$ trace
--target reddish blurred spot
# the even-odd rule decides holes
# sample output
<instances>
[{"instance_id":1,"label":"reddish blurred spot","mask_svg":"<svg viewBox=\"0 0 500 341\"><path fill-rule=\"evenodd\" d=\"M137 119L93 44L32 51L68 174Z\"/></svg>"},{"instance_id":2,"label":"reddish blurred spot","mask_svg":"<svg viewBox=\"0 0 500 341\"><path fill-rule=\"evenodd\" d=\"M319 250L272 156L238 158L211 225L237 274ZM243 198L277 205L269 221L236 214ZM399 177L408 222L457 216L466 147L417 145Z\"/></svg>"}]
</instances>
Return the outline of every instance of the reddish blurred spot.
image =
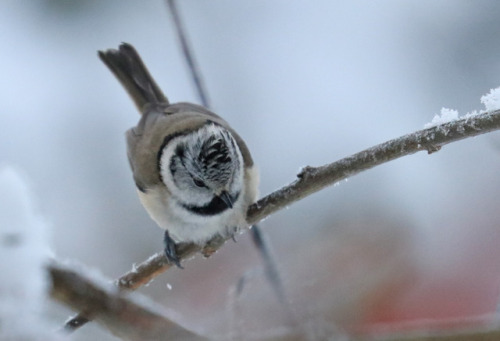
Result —
<instances>
[{"instance_id":1,"label":"reddish blurred spot","mask_svg":"<svg viewBox=\"0 0 500 341\"><path fill-rule=\"evenodd\" d=\"M394 295L388 290L384 300L379 300L377 305L373 307L366 316L362 329L367 330L378 329L382 326L390 326L390 329L414 329L423 325L433 328L449 328L467 325L481 324L496 312L500 288L500 251L494 238L485 241L484 234L482 242L478 238L470 243L468 250L456 260L458 265L454 265L452 269L447 268L440 272L422 272L411 286L398 295Z\"/></svg>"}]
</instances>

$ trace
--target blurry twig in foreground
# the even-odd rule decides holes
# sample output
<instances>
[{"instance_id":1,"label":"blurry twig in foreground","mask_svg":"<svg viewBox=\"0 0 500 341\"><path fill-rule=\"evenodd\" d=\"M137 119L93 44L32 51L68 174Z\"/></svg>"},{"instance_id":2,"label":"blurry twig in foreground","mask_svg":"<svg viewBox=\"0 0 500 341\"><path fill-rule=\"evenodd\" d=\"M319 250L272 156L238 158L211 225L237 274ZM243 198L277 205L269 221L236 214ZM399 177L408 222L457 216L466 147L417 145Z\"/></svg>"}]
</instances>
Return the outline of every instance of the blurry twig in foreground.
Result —
<instances>
[{"instance_id":1,"label":"blurry twig in foreground","mask_svg":"<svg viewBox=\"0 0 500 341\"><path fill-rule=\"evenodd\" d=\"M56 264L50 264L48 268L51 281L51 296L57 300L77 310L86 311L98 322L102 324L116 336L128 340L188 340L199 341L208 339L197 335L181 327L160 314L129 300L122 294L105 289L72 269L68 269Z\"/></svg>"},{"instance_id":2,"label":"blurry twig in foreground","mask_svg":"<svg viewBox=\"0 0 500 341\"><path fill-rule=\"evenodd\" d=\"M266 196L250 206L247 212L247 223L251 225L303 198L335 183L374 167L404 156L413 154L420 151L426 151L430 154L439 150L444 145L467 138L476 136L500 129L500 110L495 110L443 124L430 128L418 131L383 143L337 161L320 167L306 167L297 175L297 179L288 185ZM116 282L117 286L121 289L133 290L147 283L171 267L163 252L159 252L119 278ZM184 259L191 257L197 252L201 251L201 247L193 244L181 244L177 251L179 258ZM65 324L70 329L76 329L87 322L84 314L79 314ZM219 238L210 242L209 250L205 250L206 255L217 250L225 241Z\"/></svg>"},{"instance_id":3,"label":"blurry twig in foreground","mask_svg":"<svg viewBox=\"0 0 500 341\"><path fill-rule=\"evenodd\" d=\"M76 310L84 310L90 313L96 321L100 323L115 335L125 340L186 340L201 341L206 339L187 330L163 316L127 299L119 293L110 291L103 288L76 272L56 264L50 264L48 270L51 280L51 296ZM473 328L473 327L441 331L431 326L430 330L426 330L425 323L420 327L418 332L413 331L401 332L389 332L364 338L353 339L359 341L494 341L500 339L500 323L496 322ZM289 334L287 340L300 340ZM283 340L278 337L270 340Z\"/></svg>"}]
</instances>

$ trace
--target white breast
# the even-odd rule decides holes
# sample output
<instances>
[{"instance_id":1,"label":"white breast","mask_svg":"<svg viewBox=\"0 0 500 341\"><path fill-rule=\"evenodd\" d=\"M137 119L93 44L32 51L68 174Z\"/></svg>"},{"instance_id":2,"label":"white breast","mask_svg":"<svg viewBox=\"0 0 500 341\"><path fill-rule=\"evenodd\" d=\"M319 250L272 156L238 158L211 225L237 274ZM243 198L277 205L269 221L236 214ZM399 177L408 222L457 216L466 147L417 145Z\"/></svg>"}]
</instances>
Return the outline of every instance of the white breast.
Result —
<instances>
[{"instance_id":1,"label":"white breast","mask_svg":"<svg viewBox=\"0 0 500 341\"><path fill-rule=\"evenodd\" d=\"M171 238L178 242L191 242L202 245L217 234L227 236L247 226L245 217L248 208L255 200L257 195L258 177L258 171L253 167L245 171L245 185L232 209L228 209L218 215L208 216L198 215L193 213L178 205L164 186L160 185L152 188L148 188L146 193L137 191L141 202L153 220L162 228L168 230Z\"/></svg>"}]
</instances>

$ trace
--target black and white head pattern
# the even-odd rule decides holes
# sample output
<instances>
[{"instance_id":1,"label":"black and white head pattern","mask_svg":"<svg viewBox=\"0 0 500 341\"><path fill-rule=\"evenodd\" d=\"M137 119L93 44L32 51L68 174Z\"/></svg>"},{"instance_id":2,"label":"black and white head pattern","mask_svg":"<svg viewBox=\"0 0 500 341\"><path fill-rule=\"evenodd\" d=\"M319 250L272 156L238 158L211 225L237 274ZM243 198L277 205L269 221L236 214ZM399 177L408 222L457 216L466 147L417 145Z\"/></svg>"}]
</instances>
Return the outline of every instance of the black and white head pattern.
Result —
<instances>
[{"instance_id":1,"label":"black and white head pattern","mask_svg":"<svg viewBox=\"0 0 500 341\"><path fill-rule=\"evenodd\" d=\"M187 210L200 215L214 215L231 208L233 202L237 200L243 186L243 160L237 144L229 131L215 123L207 120L207 123L198 129L185 134L181 133L166 137L164 145L159 155L159 166L162 180L180 206Z\"/></svg>"}]
</instances>

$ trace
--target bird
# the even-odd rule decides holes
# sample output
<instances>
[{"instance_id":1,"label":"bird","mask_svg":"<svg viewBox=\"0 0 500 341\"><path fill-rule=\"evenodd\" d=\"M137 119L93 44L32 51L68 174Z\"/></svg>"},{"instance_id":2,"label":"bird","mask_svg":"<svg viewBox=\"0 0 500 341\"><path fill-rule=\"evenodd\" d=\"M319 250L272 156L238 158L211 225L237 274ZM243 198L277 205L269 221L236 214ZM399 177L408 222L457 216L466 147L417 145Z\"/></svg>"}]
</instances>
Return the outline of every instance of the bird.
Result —
<instances>
[{"instance_id":1,"label":"bird","mask_svg":"<svg viewBox=\"0 0 500 341\"><path fill-rule=\"evenodd\" d=\"M182 269L176 247L180 243L192 243L203 246L214 237L220 236L226 239L232 237L248 225L246 221L247 208L256 200L258 193L259 175L248 148L243 140L225 120L203 106L186 102L170 103L147 69L139 54L131 44L123 43L118 48L98 51L99 57L125 88L141 115L137 125L126 132L127 155L140 201L150 216L164 232L164 250L168 261Z\"/></svg>"}]
</instances>

